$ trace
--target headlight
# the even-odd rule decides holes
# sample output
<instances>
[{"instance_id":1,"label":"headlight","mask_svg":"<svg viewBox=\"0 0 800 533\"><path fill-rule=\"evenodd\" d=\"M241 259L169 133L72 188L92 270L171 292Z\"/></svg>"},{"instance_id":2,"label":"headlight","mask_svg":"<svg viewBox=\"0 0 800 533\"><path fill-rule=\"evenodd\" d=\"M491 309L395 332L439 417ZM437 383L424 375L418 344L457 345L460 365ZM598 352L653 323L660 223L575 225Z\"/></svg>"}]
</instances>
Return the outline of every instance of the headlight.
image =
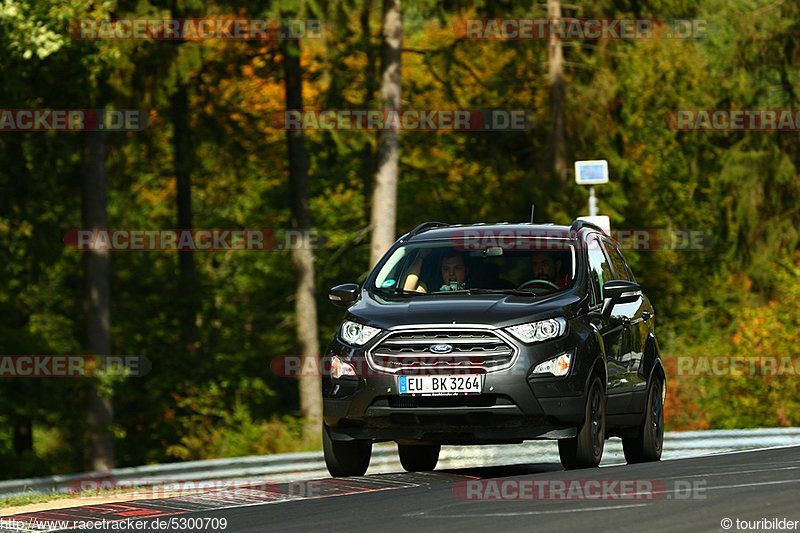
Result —
<instances>
[{"instance_id":1,"label":"headlight","mask_svg":"<svg viewBox=\"0 0 800 533\"><path fill-rule=\"evenodd\" d=\"M571 362L572 352L564 353L556 357L543 362L536 366L532 372L532 374L551 374L555 376L561 376L566 375L569 371Z\"/></svg>"},{"instance_id":2,"label":"headlight","mask_svg":"<svg viewBox=\"0 0 800 533\"><path fill-rule=\"evenodd\" d=\"M341 338L351 345L358 346L362 346L378 334L382 330L352 321L344 321L340 329L340 334Z\"/></svg>"},{"instance_id":3,"label":"headlight","mask_svg":"<svg viewBox=\"0 0 800 533\"><path fill-rule=\"evenodd\" d=\"M566 320L562 317L555 318L536 322L517 325L506 328L508 332L518 339L527 343L540 342L561 336L566 331Z\"/></svg>"}]
</instances>

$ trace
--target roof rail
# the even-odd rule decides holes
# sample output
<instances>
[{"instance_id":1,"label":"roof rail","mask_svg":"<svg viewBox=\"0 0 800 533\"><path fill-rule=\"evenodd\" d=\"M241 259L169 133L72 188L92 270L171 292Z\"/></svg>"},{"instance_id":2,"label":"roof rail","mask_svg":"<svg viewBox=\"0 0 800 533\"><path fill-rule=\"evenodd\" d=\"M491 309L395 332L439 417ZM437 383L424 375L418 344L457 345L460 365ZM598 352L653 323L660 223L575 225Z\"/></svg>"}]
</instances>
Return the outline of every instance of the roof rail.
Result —
<instances>
[{"instance_id":1,"label":"roof rail","mask_svg":"<svg viewBox=\"0 0 800 533\"><path fill-rule=\"evenodd\" d=\"M411 237L437 227L445 227L450 225L445 223L439 222L426 222L420 224L405 235L404 237Z\"/></svg>"},{"instance_id":2,"label":"roof rail","mask_svg":"<svg viewBox=\"0 0 800 533\"><path fill-rule=\"evenodd\" d=\"M577 219L574 220L569 229L570 236L573 236L582 228L586 227L600 231L602 233L604 233L602 229L597 225L591 222L585 220Z\"/></svg>"}]
</instances>

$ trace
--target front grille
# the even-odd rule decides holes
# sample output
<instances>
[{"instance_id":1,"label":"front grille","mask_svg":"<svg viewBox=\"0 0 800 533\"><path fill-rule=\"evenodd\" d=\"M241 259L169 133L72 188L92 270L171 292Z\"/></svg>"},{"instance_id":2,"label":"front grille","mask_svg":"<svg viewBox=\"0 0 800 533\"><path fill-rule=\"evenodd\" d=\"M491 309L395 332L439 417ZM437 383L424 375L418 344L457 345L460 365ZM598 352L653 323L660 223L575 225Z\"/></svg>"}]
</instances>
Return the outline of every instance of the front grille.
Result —
<instances>
[{"instance_id":1,"label":"front grille","mask_svg":"<svg viewBox=\"0 0 800 533\"><path fill-rule=\"evenodd\" d=\"M452 407L489 407L497 405L512 405L512 402L505 396L501 397L494 394L484 394L482 395L448 396L426 397L391 396L385 398L385 402L380 400L375 401L372 405L377 406L383 406L384 403L390 407L395 408L429 408Z\"/></svg>"},{"instance_id":2,"label":"front grille","mask_svg":"<svg viewBox=\"0 0 800 533\"><path fill-rule=\"evenodd\" d=\"M512 365L516 352L515 348L494 331L469 329L428 330L400 331L391 333L371 350L368 355L373 366L389 373L420 374L461 374L490 372L507 368ZM447 345L451 349L445 353L437 353L430 348L437 345Z\"/></svg>"}]
</instances>

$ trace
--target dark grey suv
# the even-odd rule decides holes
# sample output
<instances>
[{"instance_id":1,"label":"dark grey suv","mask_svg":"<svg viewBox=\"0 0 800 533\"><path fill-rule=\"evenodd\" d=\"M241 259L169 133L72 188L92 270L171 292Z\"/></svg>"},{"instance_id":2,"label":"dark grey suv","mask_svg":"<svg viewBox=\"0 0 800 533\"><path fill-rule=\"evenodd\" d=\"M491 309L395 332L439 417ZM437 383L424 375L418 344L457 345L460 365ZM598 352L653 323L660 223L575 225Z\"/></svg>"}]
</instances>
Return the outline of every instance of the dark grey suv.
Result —
<instances>
[{"instance_id":1,"label":"dark grey suv","mask_svg":"<svg viewBox=\"0 0 800 533\"><path fill-rule=\"evenodd\" d=\"M369 465L372 442L396 440L402 465L409 471L434 470L442 444L518 443L528 439L557 439L562 464L568 469L598 466L606 437L621 436L628 463L660 460L663 437L663 407L666 389L665 376L654 331L654 311L614 241L593 224L579 220L568 226L521 224L469 225L423 224L399 238L362 285L344 284L331 289L329 299L349 311L328 350L330 373L323 378L324 415L323 438L326 463L332 476L362 475Z\"/></svg>"}]
</instances>

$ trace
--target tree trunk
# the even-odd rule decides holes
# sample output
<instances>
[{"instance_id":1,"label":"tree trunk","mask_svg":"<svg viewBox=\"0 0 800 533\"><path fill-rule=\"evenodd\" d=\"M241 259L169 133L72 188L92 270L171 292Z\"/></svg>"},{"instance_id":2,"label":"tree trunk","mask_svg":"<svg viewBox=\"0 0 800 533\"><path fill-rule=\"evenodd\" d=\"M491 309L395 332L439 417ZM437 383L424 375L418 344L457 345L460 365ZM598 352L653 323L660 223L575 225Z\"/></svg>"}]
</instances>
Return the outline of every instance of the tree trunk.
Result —
<instances>
[{"instance_id":1,"label":"tree trunk","mask_svg":"<svg viewBox=\"0 0 800 533\"><path fill-rule=\"evenodd\" d=\"M193 230L193 223L191 170L193 165L193 156L190 136L188 92L185 82L179 80L177 88L171 99L173 131L174 161L177 195L177 228L184 230ZM198 289L195 277L195 270L193 250L177 251L179 272L178 287L178 308L180 324L180 336L181 344L189 358L185 363L187 368L196 369L199 346L197 326L196 322L199 310L199 302Z\"/></svg>"},{"instance_id":2,"label":"tree trunk","mask_svg":"<svg viewBox=\"0 0 800 533\"><path fill-rule=\"evenodd\" d=\"M319 359L319 347L314 272L314 255L308 240L303 239L301 244L292 249L292 257L296 273L295 324L300 357ZM287 130L287 136L289 171L289 192L292 229L307 235L311 225L311 220L308 195L308 173L309 163L302 130ZM306 438L316 438L319 434L319 430L322 417L322 402L320 375L301 375L299 379L299 389L301 413L307 422L305 432ZM300 62L300 48L298 40L283 40L284 71L287 109L302 110L302 74ZM303 363L300 368L307 368Z\"/></svg>"},{"instance_id":3,"label":"tree trunk","mask_svg":"<svg viewBox=\"0 0 800 533\"><path fill-rule=\"evenodd\" d=\"M3 146L6 165L3 186L5 195L4 202L1 208L4 216L12 204L18 211L19 220L25 220L28 215L28 205L30 196L29 187L31 177L22 157L24 146L19 136L3 136ZM32 419L26 406L16 404L13 412L9 413L9 425L14 428L13 437L13 448L20 464L24 461L23 456L33 451ZM11 380L9 388L4 388L4 393L21 398L35 394L35 387L30 387L26 382L31 380ZM13 327L27 330L29 326L29 314L20 308L15 310L18 317ZM19 296L16 291L10 296L15 299ZM14 179L9 179L5 177L13 175Z\"/></svg>"},{"instance_id":4,"label":"tree trunk","mask_svg":"<svg viewBox=\"0 0 800 533\"><path fill-rule=\"evenodd\" d=\"M364 109L369 109L373 101L376 88L375 72L376 56L375 50L372 44L372 38L370 30L370 15L372 8L372 0L365 0L360 19L362 34L362 48L366 54ZM371 143L369 139L363 147L361 155L361 172L364 200L364 209L365 221L371 221L372 181L375 170L373 151Z\"/></svg>"},{"instance_id":5,"label":"tree trunk","mask_svg":"<svg viewBox=\"0 0 800 533\"><path fill-rule=\"evenodd\" d=\"M21 459L24 454L33 450L33 440L32 431L33 427L31 418L27 416L17 416L12 416L13 432L13 445L16 456Z\"/></svg>"},{"instance_id":6,"label":"tree trunk","mask_svg":"<svg viewBox=\"0 0 800 533\"><path fill-rule=\"evenodd\" d=\"M87 349L89 354L101 356L111 356L110 305L110 271L108 251L90 250L85 253L87 332ZM105 167L106 151L106 137L103 131L84 133L86 142L83 166L83 226L87 229L108 229ZM89 469L96 471L107 471L114 467L115 459L114 441L110 429L113 419L113 405L111 397L101 395L93 383L88 393Z\"/></svg>"},{"instance_id":7,"label":"tree trunk","mask_svg":"<svg viewBox=\"0 0 800 533\"><path fill-rule=\"evenodd\" d=\"M173 135L172 143L174 152L173 169L176 181L176 194L177 228L183 230L193 230L192 186L191 175L194 165L194 156L190 125L189 94L187 79L181 74L182 59L181 54L186 41L180 40L170 47L172 54L172 69L176 71L176 88L170 99L170 106ZM178 251L178 271L176 308L179 325L179 338L181 345L181 365L190 377L200 371L200 347L197 323L201 299L197 283L193 250ZM179 19L193 15L186 3L179 0L171 0L172 17Z\"/></svg>"},{"instance_id":8,"label":"tree trunk","mask_svg":"<svg viewBox=\"0 0 800 533\"><path fill-rule=\"evenodd\" d=\"M371 251L370 263L373 267L396 240L396 215L398 168L398 130L380 130L378 137L378 151L377 156L378 166L372 200L371 224L372 228ZM381 105L383 109L396 110L400 109L401 79L402 21L400 0L383 0L383 26L381 94Z\"/></svg>"},{"instance_id":9,"label":"tree trunk","mask_svg":"<svg viewBox=\"0 0 800 533\"><path fill-rule=\"evenodd\" d=\"M549 79L551 102L551 129L550 142L552 149L552 164L553 172L563 186L567 183L567 176L564 105L565 95L565 87L563 75L563 55L561 38L554 34L550 36L548 50ZM562 18L560 0L547 0L548 20L558 19Z\"/></svg>"}]
</instances>

